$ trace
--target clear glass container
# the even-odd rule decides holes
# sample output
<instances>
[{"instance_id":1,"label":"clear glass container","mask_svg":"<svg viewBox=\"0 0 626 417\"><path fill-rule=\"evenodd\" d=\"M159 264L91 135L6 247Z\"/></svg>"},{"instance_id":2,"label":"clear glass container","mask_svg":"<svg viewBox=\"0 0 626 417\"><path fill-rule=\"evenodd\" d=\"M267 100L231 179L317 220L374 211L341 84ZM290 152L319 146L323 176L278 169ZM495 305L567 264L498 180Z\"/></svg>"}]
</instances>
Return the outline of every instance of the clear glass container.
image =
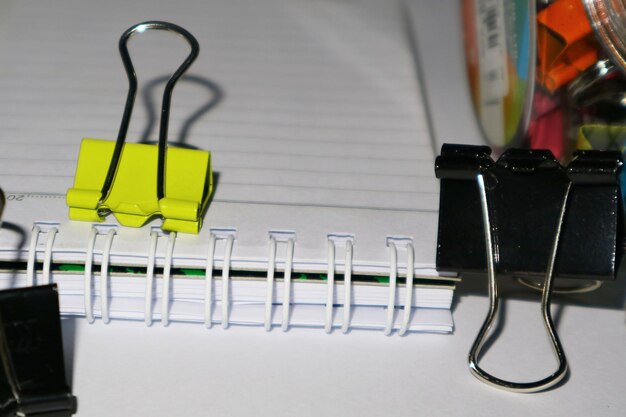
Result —
<instances>
[{"instance_id":1,"label":"clear glass container","mask_svg":"<svg viewBox=\"0 0 626 417\"><path fill-rule=\"evenodd\" d=\"M469 81L477 117L487 142L498 152L507 147L523 147L549 150L565 164L576 149L625 150L626 144L626 0L559 0L545 1L463 0L463 21Z\"/></svg>"}]
</instances>

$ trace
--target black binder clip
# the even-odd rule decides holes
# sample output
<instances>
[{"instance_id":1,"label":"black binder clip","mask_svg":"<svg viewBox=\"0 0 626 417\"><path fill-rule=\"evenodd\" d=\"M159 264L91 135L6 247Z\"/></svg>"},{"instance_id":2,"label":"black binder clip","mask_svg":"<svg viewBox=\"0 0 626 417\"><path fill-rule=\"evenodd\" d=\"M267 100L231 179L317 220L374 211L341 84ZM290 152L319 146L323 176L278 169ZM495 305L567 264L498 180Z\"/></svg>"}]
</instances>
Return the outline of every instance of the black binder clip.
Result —
<instances>
[{"instance_id":1,"label":"black binder clip","mask_svg":"<svg viewBox=\"0 0 626 417\"><path fill-rule=\"evenodd\" d=\"M620 152L610 151L577 151L568 167L561 166L548 150L508 149L495 163L491 157L491 148L484 146L454 145L445 144L435 163L435 172L440 181L440 204L437 255L437 270L453 272L488 272L490 307L487 316L470 351L469 366L473 374L482 381L499 388L517 392L536 392L550 387L559 382L567 373L567 361L553 323L550 311L551 294L555 277L603 280L614 280L622 254L623 212L618 178L622 163ZM544 323L558 361L558 369L545 378L534 382L521 383L502 380L481 369L477 359L496 316L499 300L496 272L499 276L530 277L544 276L541 307Z\"/></svg>"},{"instance_id":2,"label":"black binder clip","mask_svg":"<svg viewBox=\"0 0 626 417\"><path fill-rule=\"evenodd\" d=\"M2 372L0 372L0 416L34 416L65 417L76 413L76 400L66 383L57 290L55 285L41 286L0 291L0 354L2 361Z\"/></svg>"}]
</instances>

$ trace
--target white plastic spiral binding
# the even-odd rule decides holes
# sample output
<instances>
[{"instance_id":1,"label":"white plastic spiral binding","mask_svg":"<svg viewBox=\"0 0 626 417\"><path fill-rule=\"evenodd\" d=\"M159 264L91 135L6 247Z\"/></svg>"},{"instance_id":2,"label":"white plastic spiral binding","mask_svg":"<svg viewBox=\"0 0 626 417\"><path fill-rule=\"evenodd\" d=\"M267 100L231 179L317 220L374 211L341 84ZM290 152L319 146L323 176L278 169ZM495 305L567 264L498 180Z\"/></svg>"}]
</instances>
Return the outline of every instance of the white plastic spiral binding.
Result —
<instances>
[{"instance_id":1,"label":"white plastic spiral binding","mask_svg":"<svg viewBox=\"0 0 626 417\"><path fill-rule=\"evenodd\" d=\"M54 227L55 228L50 229L48 233L44 255L43 272L42 277L42 281L43 285L50 284L50 273L52 258L52 251L55 239L58 229Z\"/></svg>"},{"instance_id":2,"label":"white plastic spiral binding","mask_svg":"<svg viewBox=\"0 0 626 417\"><path fill-rule=\"evenodd\" d=\"M393 329L395 314L395 296L396 292L397 270L397 249L394 242L389 242L388 244L390 259L389 289L389 295L387 309L387 315L384 333L385 335L389 336Z\"/></svg>"},{"instance_id":3,"label":"white plastic spiral binding","mask_svg":"<svg viewBox=\"0 0 626 417\"><path fill-rule=\"evenodd\" d=\"M396 310L403 309L398 334L403 335L410 330L414 291L414 249L411 238L389 237L387 243L389 254L389 293L384 331L385 335L391 335L395 327ZM230 303L230 280L231 260L235 239L235 229L211 229L206 256L204 318L206 328L213 327L213 310L215 305L214 286L215 254L218 240L225 241L222 268L221 327L229 328ZM266 288L264 327L269 331L273 324L275 278L278 244L285 243L281 330L289 330L292 295L292 278L295 247L295 232L270 232ZM93 294L93 267L95 250L99 235L105 235L102 250L100 289L101 316L104 323L110 322L109 300L110 284L109 274L110 256L117 225L94 225L90 230L87 241L84 275L84 293L85 317L89 323L94 323ZM341 235L328 235L328 273L324 323L324 331L329 334L334 326L335 288L337 246L345 243L343 315L341 323L341 332L347 333L351 326L352 292L353 236ZM31 286L36 283L37 252L43 252L42 283L51 283L52 258L55 239L59 231L58 224L34 223L29 244L26 272L27 285ZM159 237L165 234L153 226L150 236L146 274L144 320L148 327L153 323L153 316L156 260ZM169 325L174 248L177 237L176 232L167 233L168 239L164 262L161 298L161 321L164 326ZM407 261L405 293L402 302L397 303L398 253L399 248L406 250ZM42 232L47 234L44 249L37 249Z\"/></svg>"},{"instance_id":4,"label":"white plastic spiral binding","mask_svg":"<svg viewBox=\"0 0 626 417\"><path fill-rule=\"evenodd\" d=\"M352 270L353 248L353 244L351 240L346 240L346 247L345 269L344 274L344 291L343 320L341 329L343 333L347 333L350 329L351 317L352 293Z\"/></svg>"},{"instance_id":5,"label":"white plastic spiral binding","mask_svg":"<svg viewBox=\"0 0 626 417\"><path fill-rule=\"evenodd\" d=\"M327 284L327 295L325 315L325 324L324 328L326 333L330 333L332 331L334 311L334 285L335 263L335 244L333 240L329 238L328 241L328 261Z\"/></svg>"},{"instance_id":6,"label":"white plastic spiral binding","mask_svg":"<svg viewBox=\"0 0 626 417\"><path fill-rule=\"evenodd\" d=\"M27 260L26 277L26 286L34 286L36 282L36 272L35 268L37 252L37 245L39 237L41 233L47 233L47 238L44 251L44 255L42 277L42 284L48 284L51 282L50 277L50 273L52 261L52 252L55 238L58 232L58 224L39 224L35 223L33 227L29 244L29 251Z\"/></svg>"},{"instance_id":7,"label":"white plastic spiral binding","mask_svg":"<svg viewBox=\"0 0 626 417\"><path fill-rule=\"evenodd\" d=\"M344 234L338 235L328 235L328 256L327 289L327 294L325 316L325 324L324 328L326 333L331 333L334 320L334 296L336 260L336 245L340 243L345 244L344 281L344 314L342 324L342 331L345 333L349 331L351 318L351 281L353 253L353 236Z\"/></svg>"},{"instance_id":8,"label":"white plastic spiral binding","mask_svg":"<svg viewBox=\"0 0 626 417\"><path fill-rule=\"evenodd\" d=\"M408 331L412 310L413 289L414 267L414 249L413 244L407 244L406 248L407 254L407 271L405 289L405 294L402 323L399 333L400 337Z\"/></svg>"},{"instance_id":9,"label":"white plastic spiral binding","mask_svg":"<svg viewBox=\"0 0 626 417\"><path fill-rule=\"evenodd\" d=\"M269 253L267 275L264 324L265 330L268 331L272 329L274 299L274 283L277 254L277 242L283 242L287 244L284 272L283 287L282 317L281 324L281 329L286 332L289 327L290 317L291 295L291 280L293 265L293 260L295 245L295 233L287 231L270 231L269 244Z\"/></svg>"},{"instance_id":10,"label":"white plastic spiral binding","mask_svg":"<svg viewBox=\"0 0 626 417\"><path fill-rule=\"evenodd\" d=\"M215 234L211 233L210 235L207 256L207 261L205 275L205 327L209 329L213 324L213 273L216 241L217 239Z\"/></svg>"},{"instance_id":11,"label":"white plastic spiral binding","mask_svg":"<svg viewBox=\"0 0 626 417\"><path fill-rule=\"evenodd\" d=\"M101 288L100 292L101 310L102 319L105 324L110 323L109 308L109 272L110 254L114 237L116 233L115 229L110 229L107 233L102 256L101 271L100 284Z\"/></svg>"},{"instance_id":12,"label":"white plastic spiral binding","mask_svg":"<svg viewBox=\"0 0 626 417\"><path fill-rule=\"evenodd\" d=\"M236 229L232 228L211 228L207 252L205 271L205 288L204 311L204 320L206 329L212 328L213 324L214 294L213 295L214 277L213 271L215 267L215 253L218 241L225 241L222 274L222 295L221 310L222 318L221 323L224 328L229 327L230 301L230 266L232 253L236 236Z\"/></svg>"},{"instance_id":13,"label":"white plastic spiral binding","mask_svg":"<svg viewBox=\"0 0 626 417\"><path fill-rule=\"evenodd\" d=\"M146 275L145 300L144 313L144 319L147 326L151 326L152 322L153 308L154 273L158 238L158 233L156 230L152 230L150 236L150 242L148 256Z\"/></svg>"},{"instance_id":14,"label":"white plastic spiral binding","mask_svg":"<svg viewBox=\"0 0 626 417\"><path fill-rule=\"evenodd\" d=\"M98 232L96 228L92 226L88 239L86 254L84 276L84 292L85 314L86 319L89 323L93 323L95 319L93 314L92 295L92 275L93 257L96 239Z\"/></svg>"},{"instance_id":15,"label":"white plastic spiral binding","mask_svg":"<svg viewBox=\"0 0 626 417\"><path fill-rule=\"evenodd\" d=\"M291 280L293 260L295 241L291 237L287 242L287 251L284 274L283 300L282 311L283 312L282 317L281 328L283 331L287 331L289 327L291 296Z\"/></svg>"},{"instance_id":16,"label":"white plastic spiral binding","mask_svg":"<svg viewBox=\"0 0 626 417\"><path fill-rule=\"evenodd\" d=\"M398 267L398 246L404 248L407 253L405 295L402 307L403 314L399 331L399 335L404 335L409 329L413 303L414 262L414 248L411 238L401 237L387 238L387 243L389 250L390 263L389 284L389 295L387 309L387 316L384 334L388 336L392 334L394 328L396 312L396 298Z\"/></svg>"},{"instance_id":17,"label":"white plastic spiral binding","mask_svg":"<svg viewBox=\"0 0 626 417\"><path fill-rule=\"evenodd\" d=\"M170 232L168 236L168 241L164 263L163 278L161 322L163 326L167 326L169 322L170 288L171 275L171 271L174 247L177 235L176 232Z\"/></svg>"},{"instance_id":18,"label":"white plastic spiral binding","mask_svg":"<svg viewBox=\"0 0 626 417\"><path fill-rule=\"evenodd\" d=\"M230 274L230 268L232 251L234 243L234 236L230 234L227 238L225 251L224 264L222 270L222 319L221 323L223 328L225 329L229 327L230 301L230 296L229 292L230 286L229 280Z\"/></svg>"},{"instance_id":19,"label":"white plastic spiral binding","mask_svg":"<svg viewBox=\"0 0 626 417\"><path fill-rule=\"evenodd\" d=\"M85 312L85 317L89 323L93 323L95 319L93 311L93 264L96 240L98 235L106 233L102 256L100 290L101 311L102 319L107 324L110 320L109 315L108 274L110 259L110 254L114 236L116 235L116 225L94 225L91 229L88 238L85 260L84 280L83 285Z\"/></svg>"},{"instance_id":20,"label":"white plastic spiral binding","mask_svg":"<svg viewBox=\"0 0 626 417\"><path fill-rule=\"evenodd\" d=\"M32 230L31 237L29 245L29 250L27 262L27 286L33 286L35 283L35 271L36 253L37 241L41 230L40 226L35 224Z\"/></svg>"},{"instance_id":21,"label":"white plastic spiral binding","mask_svg":"<svg viewBox=\"0 0 626 417\"><path fill-rule=\"evenodd\" d=\"M266 331L270 331L272 326L273 300L273 294L274 280L276 256L276 241L274 237L270 235L269 246L269 254L267 274L266 294L265 307L264 326Z\"/></svg>"}]
</instances>

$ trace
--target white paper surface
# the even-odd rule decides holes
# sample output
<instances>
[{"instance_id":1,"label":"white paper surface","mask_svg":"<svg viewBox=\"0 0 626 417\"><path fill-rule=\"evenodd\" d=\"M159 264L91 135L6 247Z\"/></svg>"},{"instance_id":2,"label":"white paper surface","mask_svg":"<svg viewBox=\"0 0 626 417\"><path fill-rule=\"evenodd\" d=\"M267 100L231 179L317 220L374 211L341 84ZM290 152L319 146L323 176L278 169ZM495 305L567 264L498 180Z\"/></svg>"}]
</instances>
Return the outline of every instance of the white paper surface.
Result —
<instances>
[{"instance_id":1,"label":"white paper surface","mask_svg":"<svg viewBox=\"0 0 626 417\"><path fill-rule=\"evenodd\" d=\"M90 224L69 224L62 196L72 184L81 137L116 138L128 83L117 52L117 39L125 29L148 18L171 21L188 29L199 41L202 53L189 72L192 81L181 81L174 91L169 140L180 141L182 132L186 144L211 151L218 184L200 236L178 236L174 256L174 266L204 266L210 228L229 228L237 230L231 265L233 269L266 270L270 230L295 231L294 270L324 272L328 266L328 234L354 234L354 273L389 274L387 236L408 236L414 239L416 275L434 275L438 185L433 173L434 155L402 7L399 2L359 1L189 1L182 4L167 2L106 2L65 0L53 3L7 1L0 5L0 127L0 185L10 194L4 219L17 227L0 232L0 258L16 259L16 229L22 229L27 240L33 221L60 221L53 259L82 263ZM130 40L130 50L141 86L172 72L188 51L185 43L168 34L149 32ZM120 227L112 248L112 263L145 264L150 226L137 230ZM141 140L149 117L140 92L127 140ZM147 90L152 98L152 110L158 115L162 82ZM196 118L194 114L219 96L211 108ZM284 257L284 248L278 247L278 269ZM406 270L405 256L400 254L399 271ZM145 139L156 139L158 119L153 130ZM163 263L163 252L157 252L157 263ZM218 267L224 253L215 252ZM342 270L342 257L338 254L337 269Z\"/></svg>"}]
</instances>

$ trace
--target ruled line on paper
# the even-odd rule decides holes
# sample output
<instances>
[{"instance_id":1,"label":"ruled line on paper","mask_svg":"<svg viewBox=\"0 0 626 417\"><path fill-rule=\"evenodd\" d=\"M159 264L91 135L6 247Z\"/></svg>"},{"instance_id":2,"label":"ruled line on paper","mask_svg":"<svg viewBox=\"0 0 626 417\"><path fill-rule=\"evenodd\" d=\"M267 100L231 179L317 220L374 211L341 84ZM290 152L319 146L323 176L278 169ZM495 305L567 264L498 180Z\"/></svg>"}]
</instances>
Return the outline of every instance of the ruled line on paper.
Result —
<instances>
[{"instance_id":1,"label":"ruled line on paper","mask_svg":"<svg viewBox=\"0 0 626 417\"><path fill-rule=\"evenodd\" d=\"M199 139L198 143L209 141L213 144L216 140L225 139L223 140L251 141L255 143L266 140L279 141L340 144L344 145L385 147L393 149L397 147L412 147L426 149L431 153L432 145L417 142L409 140L413 137L409 134L394 135L391 131L386 133L386 141L382 143L379 136L367 137L361 140L363 136L353 132L347 132L343 135L339 132L330 132L325 136L319 132L287 131L257 131L252 134L243 135L235 132L224 132L219 129L206 129L202 132L199 128L194 130L193 141ZM88 136L83 128L75 127L58 129L51 132L43 126L3 126L0 132L0 143L11 144L46 145L50 143L41 142L42 133L59 137L68 136L64 142L54 141L55 145L62 146L77 146L76 137L82 138L86 137L99 138L116 137L118 131L114 128L104 129L98 129L90 128ZM128 132L129 142L135 142L143 132L135 129ZM17 134L21 135L20 142L14 142L13 137ZM427 130L416 129L413 133L427 133ZM96 132L105 134L102 136L95 135ZM175 140L174 135L169 136L171 140ZM31 133L40 133L35 136ZM29 136L24 136L25 132ZM287 133L292 133L291 137Z\"/></svg>"},{"instance_id":2,"label":"ruled line on paper","mask_svg":"<svg viewBox=\"0 0 626 417\"><path fill-rule=\"evenodd\" d=\"M393 7L366 1L356 5L324 5L298 1L267 0L262 7L250 0L221 3L190 3L196 8L215 12L186 14L181 23L197 36L204 50L191 72L217 83L224 94L219 103L193 125L186 143L212 152L214 167L220 174L214 201L237 201L250 204L276 204L425 211L437 209L437 182L432 173L434 161L427 124L410 51ZM18 6L8 25L19 27L28 22L33 29L17 38L8 27L8 37L0 39L0 85L7 100L0 104L0 152L4 167L0 169L0 177L34 191L64 192L71 184L81 137L116 138L126 89L125 78L109 23L120 19L121 13L103 5L89 5L99 10L101 18L89 27L77 21L86 8L71 0L63 0L69 7L36 7ZM186 86L175 91L169 139L174 140L191 113L204 103ZM129 141L137 141L143 133L146 116L139 96L128 136ZM162 45L145 43L145 51L144 67L159 64ZM140 14L141 9L128 6L124 20ZM160 105L159 92L155 90L155 106ZM155 138L159 127L154 126L151 138ZM85 37L74 35L87 30Z\"/></svg>"},{"instance_id":3,"label":"ruled line on paper","mask_svg":"<svg viewBox=\"0 0 626 417\"><path fill-rule=\"evenodd\" d=\"M314 147L305 154L292 151L287 151L271 150L271 155L269 151L255 150L225 149L219 146L212 147L211 151L215 154L252 155L257 156L261 154L279 157L288 157L302 160L314 158L321 158L335 162L342 162L351 151L350 146L343 145L335 149L339 154L335 153L321 152L319 148ZM423 160L427 161L431 160L425 155L424 159L407 157L400 154L387 156L368 151L362 154L352 155L349 156L350 160L362 163L367 163L371 162L378 163L382 162L387 163L391 163L414 162ZM68 158L54 157L54 153L48 153L49 156L43 154L40 158L36 158L29 157L23 158L18 154L12 158L8 157L1 158L9 161L18 158L23 161L33 160L54 162L59 161L75 161L75 158ZM13 153L23 152L23 148L14 149L18 152L12 152L5 148L5 155L9 156Z\"/></svg>"}]
</instances>

